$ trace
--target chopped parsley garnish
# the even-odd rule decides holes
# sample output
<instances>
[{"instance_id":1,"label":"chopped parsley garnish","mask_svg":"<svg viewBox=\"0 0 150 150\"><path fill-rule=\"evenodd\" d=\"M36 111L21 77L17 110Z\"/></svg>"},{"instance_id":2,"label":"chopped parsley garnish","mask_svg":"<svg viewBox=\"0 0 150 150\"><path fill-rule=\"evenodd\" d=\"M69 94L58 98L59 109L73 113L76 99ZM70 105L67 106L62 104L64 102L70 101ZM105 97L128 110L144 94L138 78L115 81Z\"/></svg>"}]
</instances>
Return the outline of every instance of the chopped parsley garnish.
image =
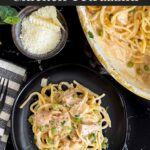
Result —
<instances>
[{"instance_id":1,"label":"chopped parsley garnish","mask_svg":"<svg viewBox=\"0 0 150 150\"><path fill-rule=\"evenodd\" d=\"M136 71L136 72L138 75L142 75L143 72L141 68L137 68Z\"/></svg>"},{"instance_id":2,"label":"chopped parsley garnish","mask_svg":"<svg viewBox=\"0 0 150 150\"><path fill-rule=\"evenodd\" d=\"M100 111L95 109L92 111L95 113L100 113Z\"/></svg>"},{"instance_id":3,"label":"chopped parsley garnish","mask_svg":"<svg viewBox=\"0 0 150 150\"><path fill-rule=\"evenodd\" d=\"M135 65L134 64L132 61L129 61L127 64L128 67L131 68Z\"/></svg>"},{"instance_id":4,"label":"chopped parsley garnish","mask_svg":"<svg viewBox=\"0 0 150 150\"><path fill-rule=\"evenodd\" d=\"M34 143L36 143L37 139L36 140L36 136L34 136Z\"/></svg>"},{"instance_id":5,"label":"chopped parsley garnish","mask_svg":"<svg viewBox=\"0 0 150 150\"><path fill-rule=\"evenodd\" d=\"M80 115L75 115L75 119L74 117L75 122L80 123L82 122L82 117L81 119Z\"/></svg>"},{"instance_id":6,"label":"chopped parsley garnish","mask_svg":"<svg viewBox=\"0 0 150 150\"><path fill-rule=\"evenodd\" d=\"M76 93L71 96L74 98L78 98L78 97L77 93Z\"/></svg>"},{"instance_id":7,"label":"chopped parsley garnish","mask_svg":"<svg viewBox=\"0 0 150 150\"><path fill-rule=\"evenodd\" d=\"M53 144L54 141L50 138L47 138L46 141L48 144Z\"/></svg>"},{"instance_id":8,"label":"chopped parsley garnish","mask_svg":"<svg viewBox=\"0 0 150 150\"><path fill-rule=\"evenodd\" d=\"M54 110L59 110L59 107L60 105L56 103L57 104L53 104L52 106Z\"/></svg>"},{"instance_id":9,"label":"chopped parsley garnish","mask_svg":"<svg viewBox=\"0 0 150 150\"><path fill-rule=\"evenodd\" d=\"M108 140L107 138L104 138L104 141L102 143L102 149L106 150L107 146Z\"/></svg>"},{"instance_id":10,"label":"chopped parsley garnish","mask_svg":"<svg viewBox=\"0 0 150 150\"><path fill-rule=\"evenodd\" d=\"M32 126L33 122L33 116L31 116L28 118L28 121Z\"/></svg>"},{"instance_id":11,"label":"chopped parsley garnish","mask_svg":"<svg viewBox=\"0 0 150 150\"><path fill-rule=\"evenodd\" d=\"M94 133L90 133L92 134L89 134L88 139L92 142L90 143L94 143L96 140L96 134Z\"/></svg>"},{"instance_id":12,"label":"chopped parsley garnish","mask_svg":"<svg viewBox=\"0 0 150 150\"><path fill-rule=\"evenodd\" d=\"M99 36L102 36L103 34L103 30L99 30L98 33Z\"/></svg>"},{"instance_id":13,"label":"chopped parsley garnish","mask_svg":"<svg viewBox=\"0 0 150 150\"><path fill-rule=\"evenodd\" d=\"M92 32L90 31L88 31L88 34L89 38L94 38L94 36Z\"/></svg>"},{"instance_id":14,"label":"chopped parsley garnish","mask_svg":"<svg viewBox=\"0 0 150 150\"><path fill-rule=\"evenodd\" d=\"M149 71L150 69L148 65L144 65L144 69L145 71Z\"/></svg>"},{"instance_id":15,"label":"chopped parsley garnish","mask_svg":"<svg viewBox=\"0 0 150 150\"><path fill-rule=\"evenodd\" d=\"M48 129L48 125L44 125L46 126L39 126L39 130L42 132Z\"/></svg>"},{"instance_id":16,"label":"chopped parsley garnish","mask_svg":"<svg viewBox=\"0 0 150 150\"><path fill-rule=\"evenodd\" d=\"M43 126L40 126L39 129L42 133L43 130Z\"/></svg>"},{"instance_id":17,"label":"chopped parsley garnish","mask_svg":"<svg viewBox=\"0 0 150 150\"><path fill-rule=\"evenodd\" d=\"M55 129L57 128L53 127L51 129L52 134L55 134L57 130Z\"/></svg>"},{"instance_id":18,"label":"chopped parsley garnish","mask_svg":"<svg viewBox=\"0 0 150 150\"><path fill-rule=\"evenodd\" d=\"M107 144L103 142L102 145L102 149L106 150L105 149L107 148Z\"/></svg>"}]
</instances>

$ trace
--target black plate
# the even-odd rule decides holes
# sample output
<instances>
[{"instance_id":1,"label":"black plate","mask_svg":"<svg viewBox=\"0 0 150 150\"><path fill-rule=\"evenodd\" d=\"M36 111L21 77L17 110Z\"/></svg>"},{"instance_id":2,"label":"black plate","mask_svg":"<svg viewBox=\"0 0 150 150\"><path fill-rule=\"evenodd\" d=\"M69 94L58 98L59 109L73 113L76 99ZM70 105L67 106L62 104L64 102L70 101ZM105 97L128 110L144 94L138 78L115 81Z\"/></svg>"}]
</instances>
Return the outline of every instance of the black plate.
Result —
<instances>
[{"instance_id":1,"label":"black plate","mask_svg":"<svg viewBox=\"0 0 150 150\"><path fill-rule=\"evenodd\" d=\"M22 109L18 108L25 100L28 96L28 95L34 91L38 91L41 89L40 85L42 77L48 78L48 81L54 83L58 83L61 81L66 81L71 82L75 80L79 82L93 91L99 94L106 93L106 96L103 98L102 105L106 107L109 107L108 110L112 123L112 128L106 130L105 135L108 137L109 141L109 145L108 150L122 150L123 148L126 137L127 125L126 112L124 103L122 98L118 92L117 92L115 87L103 77L91 70L79 65L61 65L54 67L47 70L41 73L36 76L28 83L27 84L20 93L14 105L12 113L12 137L14 145L14 147L18 150L37 150L37 149L34 143L33 135L31 127L27 120L30 114L29 107L32 102L32 100Z\"/></svg>"}]
</instances>

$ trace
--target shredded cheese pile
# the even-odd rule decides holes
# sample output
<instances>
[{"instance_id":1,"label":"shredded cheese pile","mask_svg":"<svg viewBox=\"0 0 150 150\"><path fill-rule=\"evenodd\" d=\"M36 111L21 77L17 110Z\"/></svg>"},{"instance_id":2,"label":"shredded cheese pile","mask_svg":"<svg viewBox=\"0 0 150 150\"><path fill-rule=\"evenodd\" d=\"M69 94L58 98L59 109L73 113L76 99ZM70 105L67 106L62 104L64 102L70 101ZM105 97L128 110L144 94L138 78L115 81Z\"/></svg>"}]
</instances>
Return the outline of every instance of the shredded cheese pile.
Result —
<instances>
[{"instance_id":1,"label":"shredded cheese pile","mask_svg":"<svg viewBox=\"0 0 150 150\"><path fill-rule=\"evenodd\" d=\"M61 37L61 28L63 28L61 24L57 18L57 11L55 7L53 6L45 6L32 13L31 15L23 19L22 24L21 34L20 37L25 50L27 50L29 53L38 55L39 54L45 54L52 50L56 48L56 47L60 41Z\"/></svg>"}]
</instances>

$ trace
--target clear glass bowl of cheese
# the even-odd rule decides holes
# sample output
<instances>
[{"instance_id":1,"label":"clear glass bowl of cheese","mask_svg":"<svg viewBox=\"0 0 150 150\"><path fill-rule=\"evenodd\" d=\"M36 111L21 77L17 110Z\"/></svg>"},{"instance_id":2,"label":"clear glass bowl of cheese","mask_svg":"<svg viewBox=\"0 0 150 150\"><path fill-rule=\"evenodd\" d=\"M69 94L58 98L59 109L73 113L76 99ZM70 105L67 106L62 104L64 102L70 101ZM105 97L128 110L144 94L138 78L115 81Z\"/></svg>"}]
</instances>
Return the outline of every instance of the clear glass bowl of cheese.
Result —
<instances>
[{"instance_id":1,"label":"clear glass bowl of cheese","mask_svg":"<svg viewBox=\"0 0 150 150\"><path fill-rule=\"evenodd\" d=\"M60 52L64 47L67 41L68 35L68 29L67 24L63 16L60 12L60 11L55 8L57 7L51 6L40 7L38 6L26 6L19 14L20 19L21 17L21 21L17 24L12 27L12 34L13 40L18 50L26 56L33 59L40 60L48 59L54 56Z\"/></svg>"}]
</instances>

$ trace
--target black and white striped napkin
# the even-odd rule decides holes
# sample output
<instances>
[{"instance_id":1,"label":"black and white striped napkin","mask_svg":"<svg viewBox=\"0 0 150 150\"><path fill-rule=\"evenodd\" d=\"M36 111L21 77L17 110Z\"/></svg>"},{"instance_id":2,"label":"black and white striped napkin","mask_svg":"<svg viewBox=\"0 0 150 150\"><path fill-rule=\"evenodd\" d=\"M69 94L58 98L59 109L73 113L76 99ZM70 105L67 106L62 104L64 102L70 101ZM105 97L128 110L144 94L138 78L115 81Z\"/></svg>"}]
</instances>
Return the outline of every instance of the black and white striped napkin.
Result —
<instances>
[{"instance_id":1,"label":"black and white striped napkin","mask_svg":"<svg viewBox=\"0 0 150 150\"><path fill-rule=\"evenodd\" d=\"M25 81L26 77L26 71L25 69L8 62L0 59L0 76L1 80L0 85L1 87L4 79L6 83L7 79L8 80L8 84L7 93L5 97L4 104L2 108L0 110L0 150L4 150L6 146L9 134L10 128L10 120L12 108L14 102L20 88L21 84ZM2 101L0 98L0 106Z\"/></svg>"}]
</instances>

